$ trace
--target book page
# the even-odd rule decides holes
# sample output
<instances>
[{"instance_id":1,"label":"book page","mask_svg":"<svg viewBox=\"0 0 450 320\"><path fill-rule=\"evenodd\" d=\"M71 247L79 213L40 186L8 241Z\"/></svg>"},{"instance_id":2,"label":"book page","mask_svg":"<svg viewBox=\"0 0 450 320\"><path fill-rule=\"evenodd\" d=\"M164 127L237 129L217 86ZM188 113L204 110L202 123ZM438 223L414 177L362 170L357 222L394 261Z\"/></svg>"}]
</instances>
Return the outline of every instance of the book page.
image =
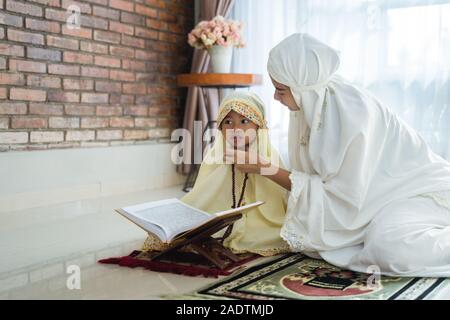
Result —
<instances>
[{"instance_id":1,"label":"book page","mask_svg":"<svg viewBox=\"0 0 450 320\"><path fill-rule=\"evenodd\" d=\"M202 212L188 206L180 202L173 202L137 210L133 212L135 216L145 221L158 225L163 228L166 234L169 239L179 233L190 229L206 221L211 217Z\"/></svg>"}]
</instances>

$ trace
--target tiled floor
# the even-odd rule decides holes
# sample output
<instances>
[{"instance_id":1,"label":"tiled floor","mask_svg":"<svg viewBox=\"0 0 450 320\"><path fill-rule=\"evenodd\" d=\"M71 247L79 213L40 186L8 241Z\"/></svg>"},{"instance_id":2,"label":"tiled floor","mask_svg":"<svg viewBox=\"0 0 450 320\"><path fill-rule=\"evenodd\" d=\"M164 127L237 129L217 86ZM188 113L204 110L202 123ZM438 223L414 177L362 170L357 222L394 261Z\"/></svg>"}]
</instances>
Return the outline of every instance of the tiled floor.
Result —
<instances>
[{"instance_id":1,"label":"tiled floor","mask_svg":"<svg viewBox=\"0 0 450 320\"><path fill-rule=\"evenodd\" d=\"M128 194L112 197L79 201L58 205L0 214L0 299L158 299L158 295L187 293L218 280L213 278L191 277L149 271L141 268L132 269L109 265L98 264L97 260L108 257L125 255L140 247L146 235L144 231L113 211L113 209L148 201L182 196L181 185L172 188ZM67 268L74 265L80 267L80 289L69 289L67 284L72 275L67 272ZM441 299L450 298L450 292L442 292ZM265 258L249 264L261 263L272 258Z\"/></svg>"},{"instance_id":2,"label":"tiled floor","mask_svg":"<svg viewBox=\"0 0 450 320\"><path fill-rule=\"evenodd\" d=\"M213 278L189 277L149 271L141 268L132 269L109 265L97 264L98 260L106 257L126 255L141 246L146 236L144 231L113 211L113 209L148 201L182 196L181 186L129 194L112 197L79 201L58 205L0 214L0 299L157 299L159 295L186 293L218 280ZM72 274L67 272L67 268L73 265L80 266L80 289L68 289L67 282Z\"/></svg>"}]
</instances>

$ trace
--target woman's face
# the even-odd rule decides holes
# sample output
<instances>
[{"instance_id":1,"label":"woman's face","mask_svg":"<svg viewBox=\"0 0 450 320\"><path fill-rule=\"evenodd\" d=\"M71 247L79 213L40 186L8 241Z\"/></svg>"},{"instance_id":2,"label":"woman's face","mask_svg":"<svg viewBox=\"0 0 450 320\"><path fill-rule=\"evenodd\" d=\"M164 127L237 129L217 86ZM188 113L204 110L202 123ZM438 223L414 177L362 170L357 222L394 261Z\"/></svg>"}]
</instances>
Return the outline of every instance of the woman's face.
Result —
<instances>
[{"instance_id":1,"label":"woman's face","mask_svg":"<svg viewBox=\"0 0 450 320\"><path fill-rule=\"evenodd\" d=\"M297 111L301 109L297 106L297 105L291 91L289 87L280 83L276 81L271 77L272 82L275 88L274 99L278 101L289 108L292 111Z\"/></svg>"},{"instance_id":2,"label":"woman's face","mask_svg":"<svg viewBox=\"0 0 450 320\"><path fill-rule=\"evenodd\" d=\"M249 145L256 139L257 129L260 128L256 124L245 117L236 112L231 110L223 120L220 126L220 129L227 142L235 149L239 149L243 150Z\"/></svg>"}]
</instances>

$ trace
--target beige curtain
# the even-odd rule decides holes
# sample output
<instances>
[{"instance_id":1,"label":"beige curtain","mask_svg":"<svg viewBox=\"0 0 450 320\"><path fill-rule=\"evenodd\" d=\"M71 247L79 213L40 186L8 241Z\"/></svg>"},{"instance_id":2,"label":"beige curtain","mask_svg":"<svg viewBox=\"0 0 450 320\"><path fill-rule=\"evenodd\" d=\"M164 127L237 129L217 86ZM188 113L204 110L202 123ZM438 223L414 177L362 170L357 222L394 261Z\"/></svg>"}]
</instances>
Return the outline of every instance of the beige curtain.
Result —
<instances>
[{"instance_id":1,"label":"beige curtain","mask_svg":"<svg viewBox=\"0 0 450 320\"><path fill-rule=\"evenodd\" d=\"M194 147L202 149L202 145L196 147L194 142L199 140L194 135L194 121L202 121L203 130L208 122L216 118L219 102L219 95L217 89L202 89L198 87L190 87L188 89L183 122L183 128L187 129L191 135L191 144L184 144L183 155L183 163L176 168L178 172L186 174L188 173L194 160ZM200 0L199 7L200 12L199 15L199 20L209 20L218 14L228 18L235 0ZM209 65L210 58L208 54L205 50L201 50L195 49L192 60L191 73L204 73L209 72ZM196 136L202 132L195 132Z\"/></svg>"}]
</instances>

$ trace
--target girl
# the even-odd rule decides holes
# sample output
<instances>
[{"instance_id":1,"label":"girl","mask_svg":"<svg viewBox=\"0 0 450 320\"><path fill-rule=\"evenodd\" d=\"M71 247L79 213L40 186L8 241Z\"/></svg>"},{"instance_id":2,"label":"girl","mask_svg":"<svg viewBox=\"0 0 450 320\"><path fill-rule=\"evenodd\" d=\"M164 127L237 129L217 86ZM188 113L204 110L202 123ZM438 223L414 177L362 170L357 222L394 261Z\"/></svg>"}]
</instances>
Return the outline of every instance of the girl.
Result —
<instances>
[{"instance_id":1,"label":"girl","mask_svg":"<svg viewBox=\"0 0 450 320\"><path fill-rule=\"evenodd\" d=\"M207 153L202 164L193 189L180 200L192 206L207 212L212 213L260 200L266 201L263 205L250 210L234 223L231 233L225 239L223 244L235 253L251 252L265 256L273 255L289 251L289 246L280 236L280 229L284 221L286 206L286 191L275 183L259 175L251 173L245 174L238 170L232 165L223 162L225 148L246 151L273 162L282 163L276 151L270 145L264 112L264 104L256 94L242 92L234 92L225 98L219 107L217 120L218 130L215 141L212 147ZM142 250L161 250L165 246L153 236L149 235Z\"/></svg>"}]
</instances>

